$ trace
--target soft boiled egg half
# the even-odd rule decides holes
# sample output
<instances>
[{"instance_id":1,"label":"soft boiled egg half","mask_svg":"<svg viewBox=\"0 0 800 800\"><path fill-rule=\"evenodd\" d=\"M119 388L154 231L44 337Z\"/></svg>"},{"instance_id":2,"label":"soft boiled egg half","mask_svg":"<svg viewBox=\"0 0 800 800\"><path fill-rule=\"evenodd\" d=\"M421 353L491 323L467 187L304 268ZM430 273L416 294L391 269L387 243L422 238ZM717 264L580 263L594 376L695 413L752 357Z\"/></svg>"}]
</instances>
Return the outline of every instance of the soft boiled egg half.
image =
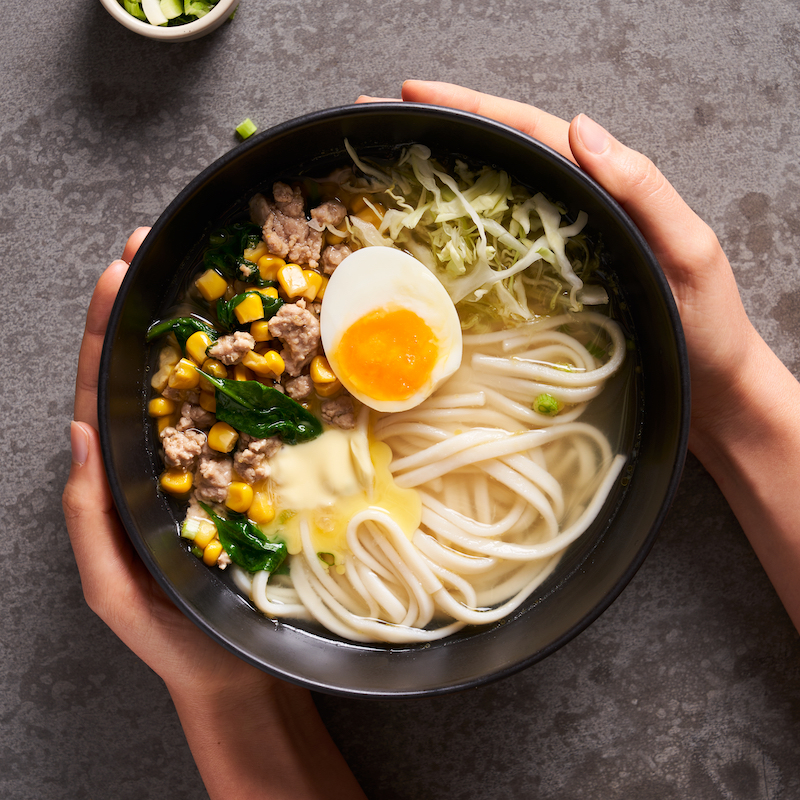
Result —
<instances>
[{"instance_id":1,"label":"soft boiled egg half","mask_svg":"<svg viewBox=\"0 0 800 800\"><path fill-rule=\"evenodd\" d=\"M378 411L395 412L413 408L424 400L460 366L462 355L462 342L460 322L453 302L440 282L421 262L403 251L388 247L370 246L356 251L345 258L333 273L325 291L320 320L322 343L331 368L346 389L361 402Z\"/></svg>"}]
</instances>

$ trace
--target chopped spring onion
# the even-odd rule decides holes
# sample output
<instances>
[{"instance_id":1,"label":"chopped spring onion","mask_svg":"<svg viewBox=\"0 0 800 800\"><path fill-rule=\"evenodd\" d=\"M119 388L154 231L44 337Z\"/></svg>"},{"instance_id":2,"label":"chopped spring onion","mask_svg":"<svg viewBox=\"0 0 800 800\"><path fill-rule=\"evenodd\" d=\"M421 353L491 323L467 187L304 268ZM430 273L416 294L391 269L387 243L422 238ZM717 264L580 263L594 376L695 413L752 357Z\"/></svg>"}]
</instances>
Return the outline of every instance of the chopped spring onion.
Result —
<instances>
[{"instance_id":1,"label":"chopped spring onion","mask_svg":"<svg viewBox=\"0 0 800 800\"><path fill-rule=\"evenodd\" d=\"M209 520L197 518L187 518L183 523L181 529L181 537L194 542L197 535L202 532L207 534L209 526L213 534L215 531L214 523Z\"/></svg>"},{"instance_id":2,"label":"chopped spring onion","mask_svg":"<svg viewBox=\"0 0 800 800\"><path fill-rule=\"evenodd\" d=\"M235 128L236 132L243 140L248 138L256 132L257 127L248 117Z\"/></svg>"},{"instance_id":3,"label":"chopped spring onion","mask_svg":"<svg viewBox=\"0 0 800 800\"><path fill-rule=\"evenodd\" d=\"M210 12L216 4L217 0L118 0L125 11L140 20L161 26L168 25L172 26L186 24L196 21Z\"/></svg>"},{"instance_id":4,"label":"chopped spring onion","mask_svg":"<svg viewBox=\"0 0 800 800\"><path fill-rule=\"evenodd\" d=\"M557 399L551 395L545 393L537 396L533 402L532 408L535 412L551 416L557 415L559 411L559 403Z\"/></svg>"},{"instance_id":5,"label":"chopped spring onion","mask_svg":"<svg viewBox=\"0 0 800 800\"><path fill-rule=\"evenodd\" d=\"M142 0L142 9L150 24L157 25L167 25L168 19L161 10L161 4L159 0Z\"/></svg>"},{"instance_id":6,"label":"chopped spring onion","mask_svg":"<svg viewBox=\"0 0 800 800\"><path fill-rule=\"evenodd\" d=\"M183 0L160 0L160 6L162 14L169 20L175 19L184 13Z\"/></svg>"},{"instance_id":7,"label":"chopped spring onion","mask_svg":"<svg viewBox=\"0 0 800 800\"><path fill-rule=\"evenodd\" d=\"M210 2L206 0L184 0L184 13L188 16L193 16L198 19L210 12L213 8L216 2L216 0Z\"/></svg>"},{"instance_id":8,"label":"chopped spring onion","mask_svg":"<svg viewBox=\"0 0 800 800\"><path fill-rule=\"evenodd\" d=\"M125 11L141 21L147 22L147 18L142 9L141 2L138 0L122 0L122 5Z\"/></svg>"}]
</instances>

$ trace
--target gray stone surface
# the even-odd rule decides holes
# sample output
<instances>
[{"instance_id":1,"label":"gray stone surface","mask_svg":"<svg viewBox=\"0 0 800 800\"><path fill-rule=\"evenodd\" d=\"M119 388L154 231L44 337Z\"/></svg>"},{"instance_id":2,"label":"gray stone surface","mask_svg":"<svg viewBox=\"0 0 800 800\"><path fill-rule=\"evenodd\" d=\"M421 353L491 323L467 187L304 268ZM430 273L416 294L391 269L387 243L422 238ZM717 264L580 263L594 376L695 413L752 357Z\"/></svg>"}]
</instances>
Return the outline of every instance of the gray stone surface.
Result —
<instances>
[{"instance_id":1,"label":"gray stone surface","mask_svg":"<svg viewBox=\"0 0 800 800\"><path fill-rule=\"evenodd\" d=\"M631 145L648 153L718 233L735 267L745 302L758 328L795 374L800 373L800 273L800 8L796 0L757 3L666 0L660 3L496 0L294 2L243 0L234 22L206 39L182 45L155 44L125 31L95 2L0 4L0 259L5 293L2 411L6 473L2 486L2 619L0 641L0 795L4 798L193 798L206 796L161 683L86 609L58 502L69 464L67 433L76 360L86 305L96 279L136 225L151 223L187 180L234 145L233 127L249 115L263 128L314 109L351 102L361 92L395 97L406 76L449 80L540 105L565 117L586 111ZM677 498L651 556L618 601L586 632L540 665L486 688L430 700L384 702L318 697L320 710L371 798L586 798L791 800L800 797L800 642L723 498L701 466L690 457Z\"/></svg>"}]
</instances>

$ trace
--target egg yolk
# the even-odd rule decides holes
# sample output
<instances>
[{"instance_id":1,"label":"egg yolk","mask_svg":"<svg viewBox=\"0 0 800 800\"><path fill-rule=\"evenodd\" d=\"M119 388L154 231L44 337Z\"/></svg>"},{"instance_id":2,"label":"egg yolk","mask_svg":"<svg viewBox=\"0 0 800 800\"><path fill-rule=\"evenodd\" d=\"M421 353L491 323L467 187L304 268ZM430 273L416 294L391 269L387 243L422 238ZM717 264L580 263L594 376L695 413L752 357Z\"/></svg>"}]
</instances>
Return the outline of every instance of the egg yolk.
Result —
<instances>
[{"instance_id":1,"label":"egg yolk","mask_svg":"<svg viewBox=\"0 0 800 800\"><path fill-rule=\"evenodd\" d=\"M303 519L309 523L313 549L318 553L332 556L337 569L341 574L349 549L346 535L350 520L361 511L371 508L382 510L395 520L410 540L421 523L421 501L417 490L397 487L390 470L392 451L384 442L369 442L369 453L374 469L374 478L369 496L364 487L353 489L352 484L357 483L348 449L336 446L332 449L320 446L321 439L333 433L342 441L333 443L349 442L349 437L342 432L327 431L321 438L287 449L312 448L318 462L330 458L325 464L314 464L310 469L309 481L298 486L276 486L276 520L270 525L260 526L267 536L284 541L291 556L302 552L300 524ZM290 455L284 447L283 458L289 457L296 461L291 470L293 481L306 457ZM287 498L290 502L301 501L303 508L290 510L282 507ZM333 496L332 481L345 493Z\"/></svg>"},{"instance_id":2,"label":"egg yolk","mask_svg":"<svg viewBox=\"0 0 800 800\"><path fill-rule=\"evenodd\" d=\"M438 354L436 337L428 324L414 312L404 308L391 309L378 309L360 318L344 332L336 349L339 368L358 391L377 400L404 400L416 393L429 382Z\"/></svg>"}]
</instances>

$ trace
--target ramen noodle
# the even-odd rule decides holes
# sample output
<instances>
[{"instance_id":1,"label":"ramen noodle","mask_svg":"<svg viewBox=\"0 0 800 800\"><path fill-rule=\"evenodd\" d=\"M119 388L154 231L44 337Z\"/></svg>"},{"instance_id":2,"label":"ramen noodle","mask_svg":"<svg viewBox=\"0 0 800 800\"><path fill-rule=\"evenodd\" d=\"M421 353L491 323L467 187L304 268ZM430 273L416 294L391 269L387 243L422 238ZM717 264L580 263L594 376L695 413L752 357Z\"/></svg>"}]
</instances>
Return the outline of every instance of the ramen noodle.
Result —
<instances>
[{"instance_id":1,"label":"ramen noodle","mask_svg":"<svg viewBox=\"0 0 800 800\"><path fill-rule=\"evenodd\" d=\"M319 181L287 180L252 198L249 219L212 233L203 263L175 316L153 325L149 337L161 345L150 410L156 421L165 466L161 489L188 502L181 535L208 565L230 569L236 584L267 617L315 622L351 641L423 642L445 637L468 625L495 623L512 613L551 575L566 549L590 528L621 478L626 459L621 443L630 382L626 336L610 313L609 290L599 279L599 251L585 236L586 214L571 219L551 200L515 185L506 173L456 162L447 170L416 144L394 162L366 162L350 149L353 164Z\"/></svg>"}]
</instances>

